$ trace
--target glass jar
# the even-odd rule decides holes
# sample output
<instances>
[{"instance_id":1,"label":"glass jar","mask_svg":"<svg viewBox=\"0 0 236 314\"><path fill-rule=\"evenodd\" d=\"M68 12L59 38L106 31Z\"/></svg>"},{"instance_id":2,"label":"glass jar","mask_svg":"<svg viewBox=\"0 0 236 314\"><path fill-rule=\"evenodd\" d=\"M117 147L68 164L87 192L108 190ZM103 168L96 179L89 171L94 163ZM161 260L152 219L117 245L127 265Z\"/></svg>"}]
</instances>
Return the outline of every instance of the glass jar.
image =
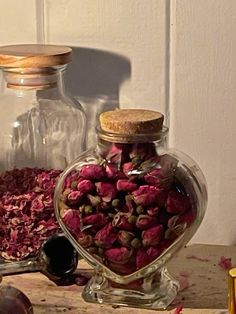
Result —
<instances>
[{"instance_id":1,"label":"glass jar","mask_svg":"<svg viewBox=\"0 0 236 314\"><path fill-rule=\"evenodd\" d=\"M190 240L202 221L206 206L207 196L205 179L201 171L194 161L181 152L168 149L166 140L168 131L163 125L163 115L153 110L118 110L102 113L100 117L100 126L98 130L98 142L97 147L91 149L80 155L62 174L59 179L55 190L54 203L56 215L60 225L67 236L78 251L95 270L94 276L84 289L82 296L86 301L144 308L162 309L167 307L175 298L179 288L178 282L170 276L166 268L166 264L173 255Z\"/></svg>"},{"instance_id":2,"label":"glass jar","mask_svg":"<svg viewBox=\"0 0 236 314\"><path fill-rule=\"evenodd\" d=\"M57 177L70 162L84 150L85 134L85 116L80 104L66 95L64 87L63 77L68 63L71 59L71 49L67 47L50 45L15 45L0 47L0 66L2 70L3 81L1 85L0 102L1 115L0 120L0 149L1 153L0 160L0 255L4 260L19 261L36 256L45 240L59 231L60 229L54 214L53 203L53 194Z\"/></svg>"}]
</instances>

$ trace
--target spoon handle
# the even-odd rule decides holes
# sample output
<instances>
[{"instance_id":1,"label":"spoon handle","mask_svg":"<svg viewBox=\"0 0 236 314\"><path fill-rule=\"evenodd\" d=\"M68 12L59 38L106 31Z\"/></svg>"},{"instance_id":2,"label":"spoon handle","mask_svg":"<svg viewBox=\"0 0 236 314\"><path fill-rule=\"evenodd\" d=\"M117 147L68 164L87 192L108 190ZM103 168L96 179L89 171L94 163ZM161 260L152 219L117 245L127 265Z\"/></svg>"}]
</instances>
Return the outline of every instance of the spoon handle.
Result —
<instances>
[{"instance_id":1,"label":"spoon handle","mask_svg":"<svg viewBox=\"0 0 236 314\"><path fill-rule=\"evenodd\" d=\"M36 272L40 270L39 264L37 260L35 259L28 259L28 260L16 262L6 262L0 263L0 275L5 276L23 273Z\"/></svg>"}]
</instances>

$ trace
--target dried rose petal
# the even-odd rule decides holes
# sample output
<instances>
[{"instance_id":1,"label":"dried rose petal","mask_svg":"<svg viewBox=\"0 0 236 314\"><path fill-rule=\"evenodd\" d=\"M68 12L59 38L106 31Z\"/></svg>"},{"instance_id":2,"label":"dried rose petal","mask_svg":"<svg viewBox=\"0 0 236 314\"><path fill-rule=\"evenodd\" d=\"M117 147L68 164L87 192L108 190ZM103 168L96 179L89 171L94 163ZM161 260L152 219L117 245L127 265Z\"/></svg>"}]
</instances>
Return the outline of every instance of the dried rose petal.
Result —
<instances>
[{"instance_id":1,"label":"dried rose petal","mask_svg":"<svg viewBox=\"0 0 236 314\"><path fill-rule=\"evenodd\" d=\"M82 180L78 183L77 188L82 194L91 192L93 191L95 187L94 183L89 180L85 180L87 179L83 180Z\"/></svg>"},{"instance_id":2,"label":"dried rose petal","mask_svg":"<svg viewBox=\"0 0 236 314\"><path fill-rule=\"evenodd\" d=\"M142 232L142 237L143 241L142 241L144 246L157 245L163 237L164 229L162 225L158 225Z\"/></svg>"},{"instance_id":3,"label":"dried rose petal","mask_svg":"<svg viewBox=\"0 0 236 314\"><path fill-rule=\"evenodd\" d=\"M176 191L170 191L166 202L166 210L168 213L175 214L181 214L185 212L189 209L191 205L189 200L187 196L183 195L183 194Z\"/></svg>"},{"instance_id":4,"label":"dried rose petal","mask_svg":"<svg viewBox=\"0 0 236 314\"><path fill-rule=\"evenodd\" d=\"M99 180L105 177L106 174L105 171L104 167L97 165L89 164L91 165L85 165L81 168L80 173L81 176L86 179L93 180Z\"/></svg>"},{"instance_id":5,"label":"dried rose petal","mask_svg":"<svg viewBox=\"0 0 236 314\"><path fill-rule=\"evenodd\" d=\"M113 198L115 198L117 193L116 189L113 184L112 184L108 182L98 182L95 184L97 188L97 192L100 197L102 197L102 200L106 202L110 202Z\"/></svg>"},{"instance_id":6,"label":"dried rose petal","mask_svg":"<svg viewBox=\"0 0 236 314\"><path fill-rule=\"evenodd\" d=\"M218 264L221 267L226 270L228 270L232 268L232 259L224 256L221 256L219 261Z\"/></svg>"},{"instance_id":7,"label":"dried rose petal","mask_svg":"<svg viewBox=\"0 0 236 314\"><path fill-rule=\"evenodd\" d=\"M110 223L106 225L101 229L97 232L94 238L95 244L100 247L107 248L111 247L114 242L115 242L117 238L117 234L114 229L111 223Z\"/></svg>"},{"instance_id":8,"label":"dried rose petal","mask_svg":"<svg viewBox=\"0 0 236 314\"><path fill-rule=\"evenodd\" d=\"M136 265L137 269L140 269L144 267L150 263L150 259L148 253L147 255L146 249L145 249L142 248L137 251L136 260Z\"/></svg>"},{"instance_id":9,"label":"dried rose petal","mask_svg":"<svg viewBox=\"0 0 236 314\"><path fill-rule=\"evenodd\" d=\"M121 179L117 181L116 186L116 187L118 191L122 191L131 192L137 189L138 185L134 183L129 181L130 180L125 179Z\"/></svg>"},{"instance_id":10,"label":"dried rose petal","mask_svg":"<svg viewBox=\"0 0 236 314\"><path fill-rule=\"evenodd\" d=\"M108 260L108 261L119 264L123 264L127 263L130 258L132 254L132 250L126 247L121 247L117 248L111 248L106 250L105 252L105 256Z\"/></svg>"},{"instance_id":11,"label":"dried rose petal","mask_svg":"<svg viewBox=\"0 0 236 314\"><path fill-rule=\"evenodd\" d=\"M181 305L176 308L175 309L173 313L174 314L181 314L183 309L183 305Z\"/></svg>"},{"instance_id":12,"label":"dried rose petal","mask_svg":"<svg viewBox=\"0 0 236 314\"><path fill-rule=\"evenodd\" d=\"M74 233L76 234L80 229L80 218L79 211L74 209L69 209L65 211L64 211L62 215L61 216L64 222L68 229L69 229Z\"/></svg>"},{"instance_id":13,"label":"dried rose petal","mask_svg":"<svg viewBox=\"0 0 236 314\"><path fill-rule=\"evenodd\" d=\"M144 186L140 186L136 191L132 192L133 197L136 204L139 205L145 206L158 205L162 206L164 201L165 201L166 195L166 191L162 189L159 189L153 186L145 185Z\"/></svg>"},{"instance_id":14,"label":"dried rose petal","mask_svg":"<svg viewBox=\"0 0 236 314\"><path fill-rule=\"evenodd\" d=\"M148 215L139 215L137 220L136 223L136 227L142 230L144 230L150 228L154 226L158 223L156 218L154 217L152 217Z\"/></svg>"},{"instance_id":15,"label":"dried rose petal","mask_svg":"<svg viewBox=\"0 0 236 314\"><path fill-rule=\"evenodd\" d=\"M97 228L104 226L107 222L107 217L102 213L96 213L98 214L93 214L85 216L83 219L83 224L88 225L92 225Z\"/></svg>"}]
</instances>

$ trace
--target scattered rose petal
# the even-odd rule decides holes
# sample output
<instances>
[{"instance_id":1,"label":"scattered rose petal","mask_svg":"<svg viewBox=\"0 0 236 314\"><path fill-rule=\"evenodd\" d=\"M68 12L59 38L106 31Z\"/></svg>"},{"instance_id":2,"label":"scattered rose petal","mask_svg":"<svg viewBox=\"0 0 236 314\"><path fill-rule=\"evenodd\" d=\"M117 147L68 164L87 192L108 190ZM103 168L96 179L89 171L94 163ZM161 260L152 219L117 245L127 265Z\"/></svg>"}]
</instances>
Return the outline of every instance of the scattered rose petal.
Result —
<instances>
[{"instance_id":1,"label":"scattered rose petal","mask_svg":"<svg viewBox=\"0 0 236 314\"><path fill-rule=\"evenodd\" d=\"M228 270L232 268L232 259L224 256L221 256L219 261L218 264L220 267L226 270Z\"/></svg>"},{"instance_id":2,"label":"scattered rose petal","mask_svg":"<svg viewBox=\"0 0 236 314\"><path fill-rule=\"evenodd\" d=\"M210 260L211 259L199 256L194 255L190 254L192 255L187 255L186 258L189 259L195 259L199 261L205 262L209 262Z\"/></svg>"},{"instance_id":3,"label":"scattered rose petal","mask_svg":"<svg viewBox=\"0 0 236 314\"><path fill-rule=\"evenodd\" d=\"M181 305L177 307L173 312L173 314L181 314L183 309L183 305Z\"/></svg>"}]
</instances>

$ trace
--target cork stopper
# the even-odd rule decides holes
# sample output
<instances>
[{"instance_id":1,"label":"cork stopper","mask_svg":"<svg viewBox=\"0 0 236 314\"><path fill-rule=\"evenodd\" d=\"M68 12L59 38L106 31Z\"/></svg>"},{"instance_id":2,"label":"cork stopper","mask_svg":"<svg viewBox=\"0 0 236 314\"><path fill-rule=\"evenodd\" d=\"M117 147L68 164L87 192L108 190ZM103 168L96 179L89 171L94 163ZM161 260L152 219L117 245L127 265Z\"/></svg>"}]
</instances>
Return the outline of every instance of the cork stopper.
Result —
<instances>
[{"instance_id":1,"label":"cork stopper","mask_svg":"<svg viewBox=\"0 0 236 314\"><path fill-rule=\"evenodd\" d=\"M0 47L0 67L15 68L35 68L50 67L54 66L68 64L71 60L71 48L64 46L52 45L30 44L25 44L23 45L14 45L4 46Z\"/></svg>"},{"instance_id":2,"label":"cork stopper","mask_svg":"<svg viewBox=\"0 0 236 314\"><path fill-rule=\"evenodd\" d=\"M162 129L164 117L161 113L155 111L139 109L118 109L120 110L109 111L105 112L100 115L100 119L101 129L106 132L111 132L111 133L131 135L147 134L158 133Z\"/></svg>"}]
</instances>

